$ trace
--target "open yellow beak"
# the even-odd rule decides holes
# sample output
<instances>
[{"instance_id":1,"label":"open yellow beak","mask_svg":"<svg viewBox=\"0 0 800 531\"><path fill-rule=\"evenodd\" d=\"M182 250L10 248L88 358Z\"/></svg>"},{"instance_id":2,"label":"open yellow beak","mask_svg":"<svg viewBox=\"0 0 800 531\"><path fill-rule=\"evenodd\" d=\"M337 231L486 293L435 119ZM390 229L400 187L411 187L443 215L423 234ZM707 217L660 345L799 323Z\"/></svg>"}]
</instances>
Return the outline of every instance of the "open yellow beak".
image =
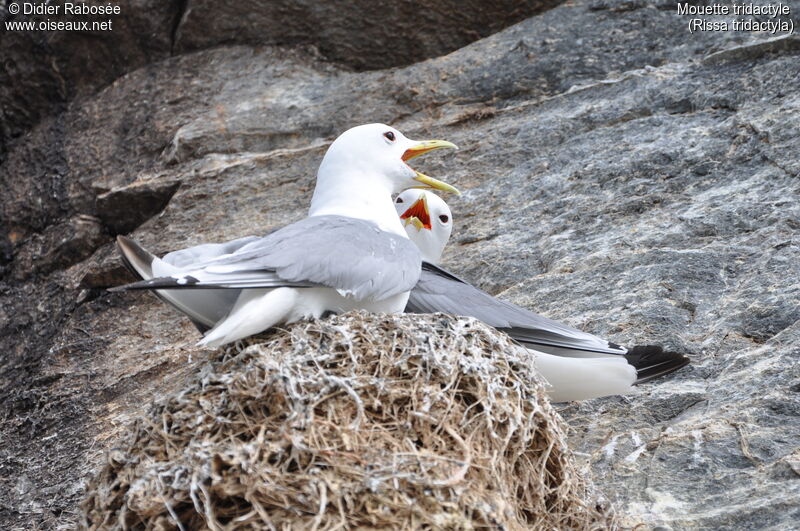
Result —
<instances>
[{"instance_id":1,"label":"open yellow beak","mask_svg":"<svg viewBox=\"0 0 800 531\"><path fill-rule=\"evenodd\" d=\"M405 151L402 157L402 161L407 161L433 150L444 148L458 149L456 145L450 142L442 140L430 140L426 141L421 141ZM442 191L454 193L460 196L460 191L454 187L444 182L425 175L415 170L416 175L414 179L422 184L413 188L426 189L434 189Z\"/></svg>"}]
</instances>

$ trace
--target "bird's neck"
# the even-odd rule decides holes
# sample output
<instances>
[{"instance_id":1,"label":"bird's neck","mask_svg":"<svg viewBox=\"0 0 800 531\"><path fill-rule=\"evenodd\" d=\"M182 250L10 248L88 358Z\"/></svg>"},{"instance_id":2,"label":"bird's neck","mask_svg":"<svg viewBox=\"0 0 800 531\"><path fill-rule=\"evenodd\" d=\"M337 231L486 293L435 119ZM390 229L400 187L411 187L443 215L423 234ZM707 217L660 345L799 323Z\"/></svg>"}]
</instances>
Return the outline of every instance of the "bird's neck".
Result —
<instances>
[{"instance_id":1,"label":"bird's neck","mask_svg":"<svg viewBox=\"0 0 800 531\"><path fill-rule=\"evenodd\" d=\"M391 195L393 191L391 184L379 176L347 174L345 179L341 174L331 175L321 170L318 175L317 180L309 211L309 217L325 215L336 215L366 220L374 223L382 230L402 236L408 237L398 216L395 211Z\"/></svg>"},{"instance_id":2,"label":"bird's neck","mask_svg":"<svg viewBox=\"0 0 800 531\"><path fill-rule=\"evenodd\" d=\"M423 260L435 265L439 265L443 250L439 244L431 238L425 239L423 237L422 241L415 240L414 242L420 250Z\"/></svg>"},{"instance_id":3,"label":"bird's neck","mask_svg":"<svg viewBox=\"0 0 800 531\"><path fill-rule=\"evenodd\" d=\"M442 244L435 239L433 233L427 229L418 229L410 225L405 227L406 232L409 238L416 245L420 252L423 261L436 265L439 265L444 248Z\"/></svg>"}]
</instances>

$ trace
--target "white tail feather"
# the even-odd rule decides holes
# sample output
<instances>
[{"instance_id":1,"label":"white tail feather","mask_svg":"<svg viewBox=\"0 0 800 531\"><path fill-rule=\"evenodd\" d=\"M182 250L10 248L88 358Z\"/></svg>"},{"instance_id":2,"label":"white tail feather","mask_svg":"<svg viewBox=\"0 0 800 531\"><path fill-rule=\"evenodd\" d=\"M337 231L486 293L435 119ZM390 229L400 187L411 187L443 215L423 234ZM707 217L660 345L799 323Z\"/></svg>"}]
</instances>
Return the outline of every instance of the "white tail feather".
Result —
<instances>
[{"instance_id":1,"label":"white tail feather","mask_svg":"<svg viewBox=\"0 0 800 531\"><path fill-rule=\"evenodd\" d=\"M256 334L265 330L284 320L294 307L298 296L297 290L293 288L279 288L275 289L255 289L243 291L228 315L207 332L198 345L213 348Z\"/></svg>"},{"instance_id":2,"label":"white tail feather","mask_svg":"<svg viewBox=\"0 0 800 531\"><path fill-rule=\"evenodd\" d=\"M539 372L545 379L549 385L547 390L549 398L554 402L560 402L591 399L605 396L625 394L631 392L633 385L637 378L637 370L622 357L612 358L567 358L530 350L536 356L535 363Z\"/></svg>"}]
</instances>

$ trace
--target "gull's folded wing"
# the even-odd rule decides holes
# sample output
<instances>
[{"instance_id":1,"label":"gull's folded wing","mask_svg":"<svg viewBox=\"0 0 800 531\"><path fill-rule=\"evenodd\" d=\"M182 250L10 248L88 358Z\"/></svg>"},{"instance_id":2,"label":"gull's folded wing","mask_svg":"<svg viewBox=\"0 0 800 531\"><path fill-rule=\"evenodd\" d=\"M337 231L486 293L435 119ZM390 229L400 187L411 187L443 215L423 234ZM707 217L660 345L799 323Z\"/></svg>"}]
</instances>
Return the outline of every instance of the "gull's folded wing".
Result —
<instances>
[{"instance_id":1,"label":"gull's folded wing","mask_svg":"<svg viewBox=\"0 0 800 531\"><path fill-rule=\"evenodd\" d=\"M190 253L173 254L169 261L182 264L175 272L112 289L117 290L140 289L229 289L325 286L360 300L366 299L378 301L411 290L419 278L421 261L416 246L409 240L381 230L372 222L341 216L317 216L305 219L282 228L262 238L254 238L224 254L205 259L209 255L228 250L217 246L213 252L195 252L202 257L200 263L192 263Z\"/></svg>"},{"instance_id":2,"label":"gull's folded wing","mask_svg":"<svg viewBox=\"0 0 800 531\"><path fill-rule=\"evenodd\" d=\"M427 313L440 312L455 315L471 316L507 333L514 339L531 348L558 355L594 357L612 355L623 355L627 352L625 348L559 322L549 319L513 304L496 298L464 281L440 267L424 262L421 277L410 296L406 311L416 313Z\"/></svg>"},{"instance_id":3,"label":"gull's folded wing","mask_svg":"<svg viewBox=\"0 0 800 531\"><path fill-rule=\"evenodd\" d=\"M514 304L498 299L464 281L446 270L428 263L423 263L421 277L411 294L406 308L406 312L423 313L440 312L455 315L471 316L507 333L513 339L529 348L550 354L575 358L587 358L623 356L637 371L637 384L672 372L691 363L687 357L679 353L668 351L657 345L634 346L630 350L593 335L544 317Z\"/></svg>"},{"instance_id":4,"label":"gull's folded wing","mask_svg":"<svg viewBox=\"0 0 800 531\"><path fill-rule=\"evenodd\" d=\"M168 253L162 257L162 261L176 268L191 268L194 264L199 264L231 254L248 244L261 239L257 236L249 236L222 243L213 243L203 244Z\"/></svg>"},{"instance_id":5,"label":"gull's folded wing","mask_svg":"<svg viewBox=\"0 0 800 531\"><path fill-rule=\"evenodd\" d=\"M316 287L322 286L316 283L304 281L289 281L282 278L274 271L266 270L244 271L238 271L226 274L219 274L209 273L203 270L183 271L179 270L171 275L151 278L128 284L111 288L108 291L157 290L167 289L184 291L205 290L240 290L245 288Z\"/></svg>"}]
</instances>

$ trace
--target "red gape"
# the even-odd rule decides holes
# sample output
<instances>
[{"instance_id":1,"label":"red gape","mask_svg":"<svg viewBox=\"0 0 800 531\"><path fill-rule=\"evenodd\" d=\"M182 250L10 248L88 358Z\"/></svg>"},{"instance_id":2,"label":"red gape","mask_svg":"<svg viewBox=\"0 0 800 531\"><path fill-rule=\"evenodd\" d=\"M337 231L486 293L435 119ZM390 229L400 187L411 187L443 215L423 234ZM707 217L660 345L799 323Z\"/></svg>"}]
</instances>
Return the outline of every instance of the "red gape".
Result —
<instances>
[{"instance_id":1,"label":"red gape","mask_svg":"<svg viewBox=\"0 0 800 531\"><path fill-rule=\"evenodd\" d=\"M424 148L420 148L410 149L405 151L401 158L403 161L407 161L413 158L415 158L437 148L437 145L432 147Z\"/></svg>"},{"instance_id":2,"label":"red gape","mask_svg":"<svg viewBox=\"0 0 800 531\"><path fill-rule=\"evenodd\" d=\"M424 196L419 199L399 217L403 220L413 217L418 218L425 228L431 230L431 220L425 202Z\"/></svg>"}]
</instances>

